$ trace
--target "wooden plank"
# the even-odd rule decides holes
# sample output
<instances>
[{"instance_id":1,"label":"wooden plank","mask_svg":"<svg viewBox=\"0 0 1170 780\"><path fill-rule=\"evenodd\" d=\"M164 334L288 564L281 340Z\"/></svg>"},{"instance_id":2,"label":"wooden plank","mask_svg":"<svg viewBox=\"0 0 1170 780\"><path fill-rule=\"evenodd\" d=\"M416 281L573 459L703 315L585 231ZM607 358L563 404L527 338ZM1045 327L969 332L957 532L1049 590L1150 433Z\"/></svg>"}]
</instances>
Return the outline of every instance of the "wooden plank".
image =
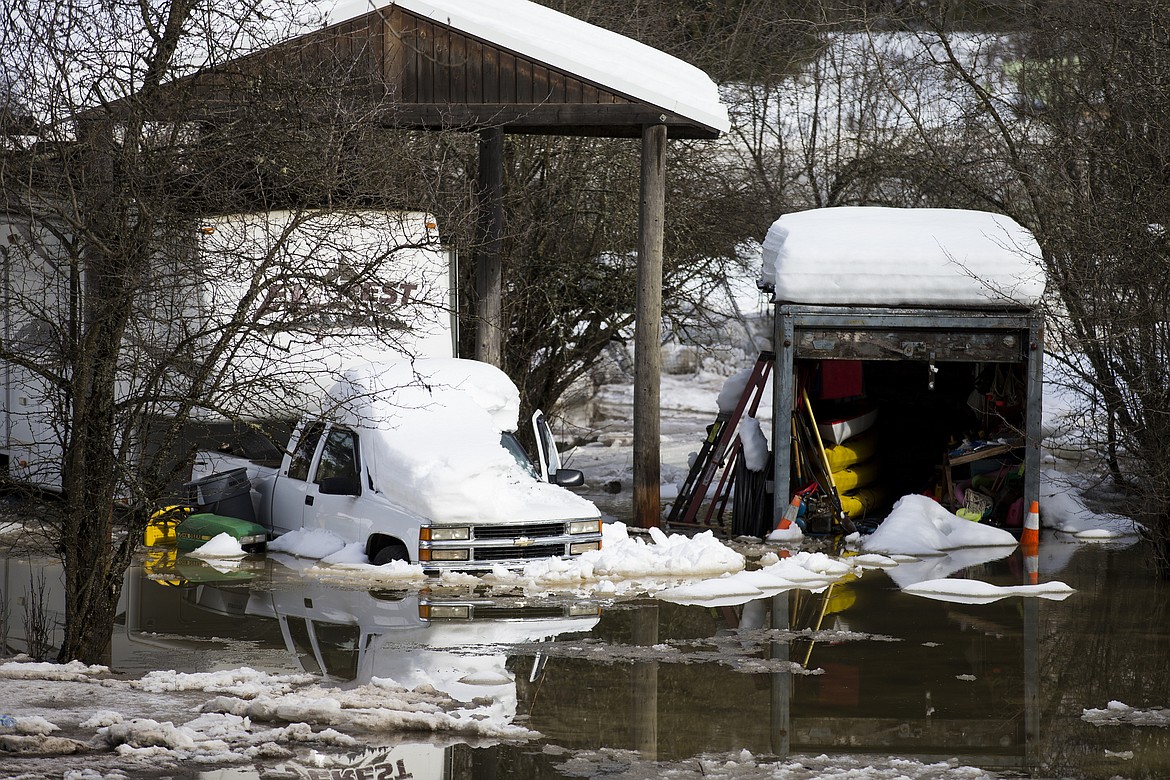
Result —
<instances>
[{"instance_id":1,"label":"wooden plank","mask_svg":"<svg viewBox=\"0 0 1170 780\"><path fill-rule=\"evenodd\" d=\"M439 64L440 70L445 71L447 76L447 81L446 100L452 103L468 103L468 50L466 37L446 29L443 36L446 42L447 58Z\"/></svg>"},{"instance_id":2,"label":"wooden plank","mask_svg":"<svg viewBox=\"0 0 1170 780\"><path fill-rule=\"evenodd\" d=\"M515 56L509 52L498 52L498 90L497 100L490 102L513 103L517 102L517 72L516 74L517 64Z\"/></svg>"},{"instance_id":3,"label":"wooden plank","mask_svg":"<svg viewBox=\"0 0 1170 780\"><path fill-rule=\"evenodd\" d=\"M382 80L386 90L385 96L393 100L399 100L404 97L405 81L405 49L400 31L403 26L394 27L392 20L394 16L402 16L396 9L391 18L379 24L378 28L381 36Z\"/></svg>"},{"instance_id":4,"label":"wooden plank","mask_svg":"<svg viewBox=\"0 0 1170 780\"><path fill-rule=\"evenodd\" d=\"M480 100L484 103L496 103L500 102L502 74L501 69L501 56L496 48L484 45L481 49L480 68Z\"/></svg>"},{"instance_id":5,"label":"wooden plank","mask_svg":"<svg viewBox=\"0 0 1170 780\"><path fill-rule=\"evenodd\" d=\"M515 63L515 95L513 101L517 104L530 104L534 102L533 93L533 71L537 66L530 60L517 56L513 58Z\"/></svg>"},{"instance_id":6,"label":"wooden plank","mask_svg":"<svg viewBox=\"0 0 1170 780\"><path fill-rule=\"evenodd\" d=\"M567 77L565 81L565 102L570 103L582 103L583 84L579 79Z\"/></svg>"},{"instance_id":7,"label":"wooden plank","mask_svg":"<svg viewBox=\"0 0 1170 780\"><path fill-rule=\"evenodd\" d=\"M564 72L548 68L549 78L549 91L548 102L557 103L568 103L566 96L566 80Z\"/></svg>"},{"instance_id":8,"label":"wooden plank","mask_svg":"<svg viewBox=\"0 0 1170 780\"><path fill-rule=\"evenodd\" d=\"M806 359L931 360L938 362L1023 362L1027 355L1027 335L1021 332L906 329L797 328L795 345L797 357Z\"/></svg>"}]
</instances>

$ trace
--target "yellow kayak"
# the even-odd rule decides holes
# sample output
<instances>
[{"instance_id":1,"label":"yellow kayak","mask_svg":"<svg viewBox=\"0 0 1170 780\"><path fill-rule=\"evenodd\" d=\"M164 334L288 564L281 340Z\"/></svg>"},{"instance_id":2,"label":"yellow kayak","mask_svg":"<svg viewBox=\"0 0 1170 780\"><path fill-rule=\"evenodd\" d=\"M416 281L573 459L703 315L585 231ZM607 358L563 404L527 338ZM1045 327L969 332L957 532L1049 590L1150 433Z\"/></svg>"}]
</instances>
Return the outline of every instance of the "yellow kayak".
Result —
<instances>
[{"instance_id":1,"label":"yellow kayak","mask_svg":"<svg viewBox=\"0 0 1170 780\"><path fill-rule=\"evenodd\" d=\"M869 459L877 451L877 440L876 431L872 431L850 439L844 443L826 446L825 451L831 470L836 473L856 464Z\"/></svg>"},{"instance_id":2,"label":"yellow kayak","mask_svg":"<svg viewBox=\"0 0 1170 780\"><path fill-rule=\"evenodd\" d=\"M864 488L841 494L840 497L843 511L852 519L856 519L862 517L868 512L879 506L884 501L884 490L878 487Z\"/></svg>"},{"instance_id":3,"label":"yellow kayak","mask_svg":"<svg viewBox=\"0 0 1170 780\"><path fill-rule=\"evenodd\" d=\"M833 480L838 491L844 493L871 485L877 479L879 468L878 459L871 459L833 472Z\"/></svg>"}]
</instances>

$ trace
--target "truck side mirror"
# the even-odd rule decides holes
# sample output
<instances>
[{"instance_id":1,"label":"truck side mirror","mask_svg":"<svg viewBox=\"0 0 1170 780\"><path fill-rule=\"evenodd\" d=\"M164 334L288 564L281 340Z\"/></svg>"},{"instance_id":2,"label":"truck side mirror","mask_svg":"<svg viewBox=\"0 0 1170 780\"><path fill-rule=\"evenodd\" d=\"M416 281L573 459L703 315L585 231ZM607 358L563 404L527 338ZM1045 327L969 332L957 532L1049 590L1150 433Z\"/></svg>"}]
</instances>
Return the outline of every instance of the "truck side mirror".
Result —
<instances>
[{"instance_id":1,"label":"truck side mirror","mask_svg":"<svg viewBox=\"0 0 1170 780\"><path fill-rule=\"evenodd\" d=\"M569 488L583 486L585 483L584 475L582 471L575 469L571 469L559 468L553 477L558 486Z\"/></svg>"},{"instance_id":2,"label":"truck side mirror","mask_svg":"<svg viewBox=\"0 0 1170 780\"><path fill-rule=\"evenodd\" d=\"M358 496L362 493L360 481L352 476L332 476L321 480L317 487L320 494L325 495Z\"/></svg>"}]
</instances>

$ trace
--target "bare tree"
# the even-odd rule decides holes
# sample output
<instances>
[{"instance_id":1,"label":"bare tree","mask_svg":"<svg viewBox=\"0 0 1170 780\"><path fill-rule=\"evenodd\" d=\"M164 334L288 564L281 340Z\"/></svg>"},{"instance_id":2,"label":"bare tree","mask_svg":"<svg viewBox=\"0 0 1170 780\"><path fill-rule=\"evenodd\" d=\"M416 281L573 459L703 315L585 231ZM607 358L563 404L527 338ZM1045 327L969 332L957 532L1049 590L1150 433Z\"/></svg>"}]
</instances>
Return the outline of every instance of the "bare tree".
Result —
<instances>
[{"instance_id":1,"label":"bare tree","mask_svg":"<svg viewBox=\"0 0 1170 780\"><path fill-rule=\"evenodd\" d=\"M816 206L869 204L976 208L1007 213L1034 231L1040 243L1052 300L1049 345L1064 365L1069 383L1084 396L1094 447L1116 482L1135 496L1129 507L1153 540L1160 571L1170 572L1170 471L1166 470L1170 395L1167 318L1167 145L1170 17L1164 5L1140 0L1021 5L1016 3L902 4L822 4L807 16L815 46L793 72L751 77L731 86L734 128L725 153L735 176L775 213Z\"/></svg>"},{"instance_id":2,"label":"bare tree","mask_svg":"<svg viewBox=\"0 0 1170 780\"><path fill-rule=\"evenodd\" d=\"M307 23L308 3L80 1L66 6L20 0L8 4L0 28L11 100L31 120L10 134L0 159L0 192L3 196L6 327L0 356L33 407L22 421L52 433L36 442L48 461L43 472L10 460L12 474L57 486L64 497L46 531L66 566L66 627L59 658L98 661L108 644L122 578L149 514L183 470L183 459L173 457L191 420L256 420L295 412L348 337L409 354L417 325L440 321L448 301L429 295L446 281L410 263L416 251L436 248L438 232L395 217L398 209L432 205L436 146L407 135L387 136L371 118L384 112L354 85L343 60L305 64L273 55L245 60L247 68L217 69ZM214 214L252 212L250 218L208 219Z\"/></svg>"},{"instance_id":3,"label":"bare tree","mask_svg":"<svg viewBox=\"0 0 1170 780\"><path fill-rule=\"evenodd\" d=\"M1032 8L1007 46L980 63L961 56L956 33L939 18L919 37L935 52L938 67L968 108L961 127L979 143L957 150L937 131L921 134L930 149L930 164L962 186L988 208L1006 211L1034 230L1043 250L1043 263L1056 304L1049 317L1055 351L1092 412L1095 447L1116 482L1136 498L1128 508L1152 539L1158 572L1170 575L1170 374L1167 370L1170 341L1165 302L1170 299L1166 269L1170 260L1166 231L1170 186L1167 176L1170 65L1163 53L1170 38L1170 12L1162 4L1124 1L1098 4L1067 3Z\"/></svg>"}]
</instances>

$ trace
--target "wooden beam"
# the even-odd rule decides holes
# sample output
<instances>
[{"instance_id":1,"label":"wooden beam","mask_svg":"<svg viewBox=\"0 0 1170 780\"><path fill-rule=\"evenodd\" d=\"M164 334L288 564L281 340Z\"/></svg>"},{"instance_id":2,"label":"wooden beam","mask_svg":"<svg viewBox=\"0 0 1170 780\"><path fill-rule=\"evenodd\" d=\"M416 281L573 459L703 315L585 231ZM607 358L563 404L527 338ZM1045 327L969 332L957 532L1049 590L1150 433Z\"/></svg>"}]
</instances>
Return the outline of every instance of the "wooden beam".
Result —
<instances>
[{"instance_id":1,"label":"wooden beam","mask_svg":"<svg viewBox=\"0 0 1170 780\"><path fill-rule=\"evenodd\" d=\"M381 116L380 121L383 126L407 129L473 129L481 127L504 125L509 133L529 133L618 137L639 137L642 126L649 124L664 124L670 138L711 139L720 137L718 131L682 118L653 106L630 103L593 103L589 104L559 103L404 103L391 105Z\"/></svg>"},{"instance_id":2,"label":"wooden beam","mask_svg":"<svg viewBox=\"0 0 1170 780\"><path fill-rule=\"evenodd\" d=\"M503 220L502 190L503 172L503 131L499 126L480 131L479 148L477 239L475 254L477 335L475 359L499 367L503 365L502 291L502 242Z\"/></svg>"},{"instance_id":3,"label":"wooden beam","mask_svg":"<svg viewBox=\"0 0 1170 780\"><path fill-rule=\"evenodd\" d=\"M661 525L660 410L662 286L667 129L664 124L646 125L642 134L640 210L635 337L634 427L634 522L641 528L657 527Z\"/></svg>"}]
</instances>

